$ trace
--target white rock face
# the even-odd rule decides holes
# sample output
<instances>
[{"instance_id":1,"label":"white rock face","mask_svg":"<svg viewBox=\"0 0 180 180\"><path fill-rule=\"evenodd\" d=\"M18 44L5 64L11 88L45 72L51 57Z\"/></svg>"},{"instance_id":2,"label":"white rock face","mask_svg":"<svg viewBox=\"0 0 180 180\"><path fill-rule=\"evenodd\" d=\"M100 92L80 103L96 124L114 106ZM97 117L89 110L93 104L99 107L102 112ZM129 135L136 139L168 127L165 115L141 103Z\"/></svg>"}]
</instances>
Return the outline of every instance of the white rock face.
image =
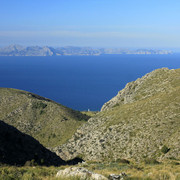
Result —
<instances>
[{"instance_id":1,"label":"white rock face","mask_svg":"<svg viewBox=\"0 0 180 180\"><path fill-rule=\"evenodd\" d=\"M127 176L126 173L122 172L123 173L118 174L120 175L110 174L108 178L110 179L108 180L125 180L123 179Z\"/></svg>"},{"instance_id":2,"label":"white rock face","mask_svg":"<svg viewBox=\"0 0 180 180\"><path fill-rule=\"evenodd\" d=\"M87 178L91 180L108 180L105 176L98 174L92 172L84 168L80 167L71 167L67 168L63 170L58 171L57 175L55 176L58 177L70 177L79 176L82 180Z\"/></svg>"}]
</instances>

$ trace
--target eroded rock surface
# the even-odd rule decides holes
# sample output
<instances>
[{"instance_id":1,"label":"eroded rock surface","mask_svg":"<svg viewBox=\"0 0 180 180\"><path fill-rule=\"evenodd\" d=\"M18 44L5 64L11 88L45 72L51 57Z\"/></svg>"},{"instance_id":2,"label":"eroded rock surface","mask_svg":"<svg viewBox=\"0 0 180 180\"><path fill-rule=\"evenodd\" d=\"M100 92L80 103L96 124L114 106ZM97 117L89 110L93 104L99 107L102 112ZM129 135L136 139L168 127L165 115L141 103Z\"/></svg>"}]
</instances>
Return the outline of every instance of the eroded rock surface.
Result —
<instances>
[{"instance_id":1,"label":"eroded rock surface","mask_svg":"<svg viewBox=\"0 0 180 180\"><path fill-rule=\"evenodd\" d=\"M71 167L67 168L63 170L58 171L57 175L55 176L58 177L75 177L77 176L81 178L79 179L85 179L100 180L109 180L106 177L100 174L94 173L82 167Z\"/></svg>"}]
</instances>

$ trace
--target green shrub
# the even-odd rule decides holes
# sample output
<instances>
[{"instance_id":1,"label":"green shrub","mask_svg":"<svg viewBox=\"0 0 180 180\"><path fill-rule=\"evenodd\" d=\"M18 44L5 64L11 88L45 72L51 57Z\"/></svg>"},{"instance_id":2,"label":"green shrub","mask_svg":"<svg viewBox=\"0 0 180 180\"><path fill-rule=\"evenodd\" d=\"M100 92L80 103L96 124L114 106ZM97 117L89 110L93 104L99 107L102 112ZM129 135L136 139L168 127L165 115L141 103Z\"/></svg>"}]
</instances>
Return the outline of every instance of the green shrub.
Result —
<instances>
[{"instance_id":1,"label":"green shrub","mask_svg":"<svg viewBox=\"0 0 180 180\"><path fill-rule=\"evenodd\" d=\"M113 105L113 108L119 106L119 103L115 103L117 104Z\"/></svg>"},{"instance_id":2,"label":"green shrub","mask_svg":"<svg viewBox=\"0 0 180 180\"><path fill-rule=\"evenodd\" d=\"M155 164L159 164L159 163L156 159L150 158L148 158L144 160L145 164L153 164L151 165Z\"/></svg>"},{"instance_id":3,"label":"green shrub","mask_svg":"<svg viewBox=\"0 0 180 180\"><path fill-rule=\"evenodd\" d=\"M116 162L121 163L130 164L130 161L125 159L117 159Z\"/></svg>"},{"instance_id":4,"label":"green shrub","mask_svg":"<svg viewBox=\"0 0 180 180\"><path fill-rule=\"evenodd\" d=\"M161 148L161 152L165 154L171 149L169 148L165 145Z\"/></svg>"},{"instance_id":5,"label":"green shrub","mask_svg":"<svg viewBox=\"0 0 180 180\"><path fill-rule=\"evenodd\" d=\"M33 104L33 108L36 109L42 109L46 108L47 104L41 102L37 102Z\"/></svg>"}]
</instances>

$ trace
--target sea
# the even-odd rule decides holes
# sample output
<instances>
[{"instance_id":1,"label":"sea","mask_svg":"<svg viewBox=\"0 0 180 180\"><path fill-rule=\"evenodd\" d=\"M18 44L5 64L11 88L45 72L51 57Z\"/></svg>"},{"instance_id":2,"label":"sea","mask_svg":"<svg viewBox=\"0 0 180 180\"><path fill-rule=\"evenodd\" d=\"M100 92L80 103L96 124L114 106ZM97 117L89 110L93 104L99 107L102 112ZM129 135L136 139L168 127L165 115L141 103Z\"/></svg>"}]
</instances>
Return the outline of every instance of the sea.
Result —
<instances>
[{"instance_id":1,"label":"sea","mask_svg":"<svg viewBox=\"0 0 180 180\"><path fill-rule=\"evenodd\" d=\"M0 87L15 88L31 92L50 99L76 110L83 111L99 111L104 103L106 102L116 95L120 90L124 88L127 83L133 81L154 70L158 68L166 67L170 69L175 69L180 68L180 54L172 54L168 55L112 55L90 56L68 56L22 57L5 56L0 57Z\"/></svg>"}]
</instances>

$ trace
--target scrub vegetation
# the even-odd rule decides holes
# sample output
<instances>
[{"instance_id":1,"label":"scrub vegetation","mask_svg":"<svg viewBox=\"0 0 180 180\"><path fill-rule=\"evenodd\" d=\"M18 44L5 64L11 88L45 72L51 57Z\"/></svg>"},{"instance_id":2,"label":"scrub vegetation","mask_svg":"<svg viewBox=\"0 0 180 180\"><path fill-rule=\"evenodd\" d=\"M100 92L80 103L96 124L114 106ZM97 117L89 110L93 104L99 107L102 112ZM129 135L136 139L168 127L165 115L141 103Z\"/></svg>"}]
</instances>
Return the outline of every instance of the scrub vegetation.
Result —
<instances>
[{"instance_id":1,"label":"scrub vegetation","mask_svg":"<svg viewBox=\"0 0 180 180\"><path fill-rule=\"evenodd\" d=\"M87 169L96 173L101 174L107 177L111 174L119 174L124 171L127 175L128 176L123 179L127 180L179 180L180 178L180 161L174 160L167 160L169 161L165 161L158 164L147 164L144 162L136 162L130 161L130 163L114 162L107 162L101 163L103 162L90 161L88 162L84 165L79 165L79 166L87 168ZM9 166L0 166L0 179L13 179L32 180L30 179L37 180L80 180L80 178L78 177L74 177L70 178L60 177L56 178L56 175L58 171L66 168L70 166L66 166L56 167L52 166L48 167L40 166L29 166L23 167Z\"/></svg>"},{"instance_id":2,"label":"scrub vegetation","mask_svg":"<svg viewBox=\"0 0 180 180\"><path fill-rule=\"evenodd\" d=\"M78 111L73 110L55 102L46 98L24 91L15 89L5 88L0 88L0 120L1 120L15 127L22 132L27 134L33 137L46 147L50 147L51 148L55 146L60 145L64 143L74 134L78 127L87 122L90 117Z\"/></svg>"}]
</instances>

